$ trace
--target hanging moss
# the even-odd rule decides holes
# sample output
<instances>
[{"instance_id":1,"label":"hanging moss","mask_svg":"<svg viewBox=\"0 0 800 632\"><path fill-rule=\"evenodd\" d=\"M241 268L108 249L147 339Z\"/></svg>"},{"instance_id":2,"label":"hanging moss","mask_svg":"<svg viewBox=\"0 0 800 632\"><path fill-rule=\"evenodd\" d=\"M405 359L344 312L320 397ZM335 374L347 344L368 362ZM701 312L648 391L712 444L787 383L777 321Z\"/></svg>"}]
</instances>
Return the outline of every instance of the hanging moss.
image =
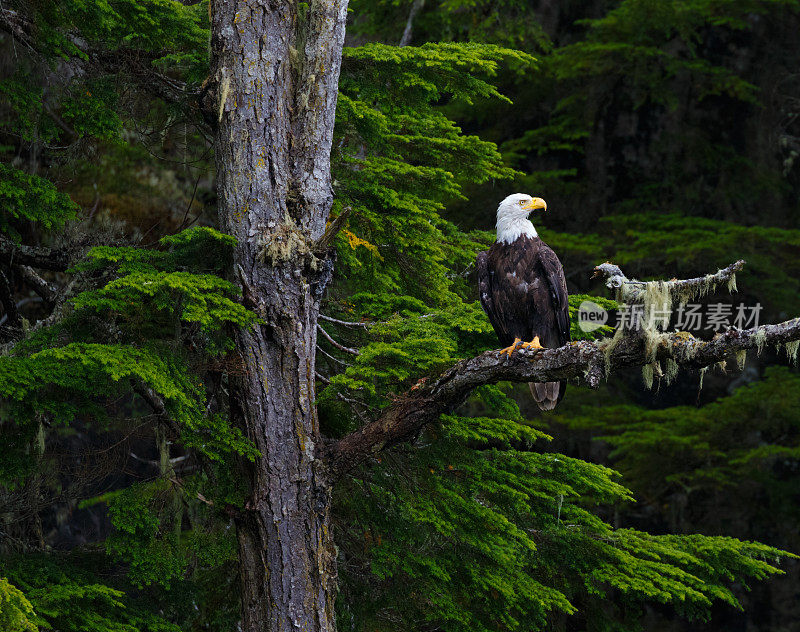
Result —
<instances>
[{"instance_id":1,"label":"hanging moss","mask_svg":"<svg viewBox=\"0 0 800 632\"><path fill-rule=\"evenodd\" d=\"M615 330L613 338L605 339L598 344L599 348L603 351L604 355L606 376L609 374L611 366L611 355L615 347L617 346L624 336L624 329L620 326Z\"/></svg>"},{"instance_id":2,"label":"hanging moss","mask_svg":"<svg viewBox=\"0 0 800 632\"><path fill-rule=\"evenodd\" d=\"M796 366L798 362L798 350L800 347L800 340L786 343L784 348L788 358L791 359Z\"/></svg>"},{"instance_id":3,"label":"hanging moss","mask_svg":"<svg viewBox=\"0 0 800 632\"><path fill-rule=\"evenodd\" d=\"M753 340L757 347L757 352L759 356L761 354L766 343L766 333L764 329L760 329L753 335Z\"/></svg>"},{"instance_id":4,"label":"hanging moss","mask_svg":"<svg viewBox=\"0 0 800 632\"><path fill-rule=\"evenodd\" d=\"M737 274L733 273L728 281L727 286L728 292L731 293L738 292L736 275Z\"/></svg>"},{"instance_id":5,"label":"hanging moss","mask_svg":"<svg viewBox=\"0 0 800 632\"><path fill-rule=\"evenodd\" d=\"M642 376L645 388L648 390L652 389L654 377L654 363L643 365L642 370Z\"/></svg>"},{"instance_id":6,"label":"hanging moss","mask_svg":"<svg viewBox=\"0 0 800 632\"><path fill-rule=\"evenodd\" d=\"M665 381L667 385L671 384L678 375L679 369L677 362L672 358L667 358L665 361L665 372L664 370Z\"/></svg>"},{"instance_id":7,"label":"hanging moss","mask_svg":"<svg viewBox=\"0 0 800 632\"><path fill-rule=\"evenodd\" d=\"M699 370L699 379L698 392L702 391L704 380L705 373L707 372L708 368L709 367L704 367Z\"/></svg>"},{"instance_id":8,"label":"hanging moss","mask_svg":"<svg viewBox=\"0 0 800 632\"><path fill-rule=\"evenodd\" d=\"M741 350L736 353L736 358L737 366L740 371L744 369L745 364L747 356L747 350Z\"/></svg>"},{"instance_id":9,"label":"hanging moss","mask_svg":"<svg viewBox=\"0 0 800 632\"><path fill-rule=\"evenodd\" d=\"M647 329L655 329L664 330L669 324L672 306L672 300L671 291L668 283L657 281L646 283L643 299L645 327Z\"/></svg>"}]
</instances>

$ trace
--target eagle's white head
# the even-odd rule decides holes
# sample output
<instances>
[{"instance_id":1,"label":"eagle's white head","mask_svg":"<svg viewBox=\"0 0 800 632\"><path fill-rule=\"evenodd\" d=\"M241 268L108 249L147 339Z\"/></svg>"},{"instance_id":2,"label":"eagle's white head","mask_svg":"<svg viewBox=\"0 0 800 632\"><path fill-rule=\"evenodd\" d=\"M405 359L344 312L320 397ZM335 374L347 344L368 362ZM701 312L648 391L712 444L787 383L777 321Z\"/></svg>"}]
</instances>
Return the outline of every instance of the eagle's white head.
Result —
<instances>
[{"instance_id":1,"label":"eagle's white head","mask_svg":"<svg viewBox=\"0 0 800 632\"><path fill-rule=\"evenodd\" d=\"M497 241L510 244L523 235L531 238L537 237L537 233L532 223L528 220L528 216L531 211L539 209L546 210L548 204L541 198L535 198L525 194L518 193L507 196L498 206L496 227L497 231Z\"/></svg>"}]
</instances>

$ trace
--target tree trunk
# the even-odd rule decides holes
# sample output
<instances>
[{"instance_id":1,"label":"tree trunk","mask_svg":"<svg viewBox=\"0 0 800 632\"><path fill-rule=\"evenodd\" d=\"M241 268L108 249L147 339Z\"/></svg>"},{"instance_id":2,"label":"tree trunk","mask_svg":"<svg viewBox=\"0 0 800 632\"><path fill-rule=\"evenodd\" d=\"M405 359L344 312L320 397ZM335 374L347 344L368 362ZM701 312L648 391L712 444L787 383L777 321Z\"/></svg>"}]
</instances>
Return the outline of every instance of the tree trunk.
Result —
<instances>
[{"instance_id":1,"label":"tree trunk","mask_svg":"<svg viewBox=\"0 0 800 632\"><path fill-rule=\"evenodd\" d=\"M265 324L237 333L237 348L245 367L232 392L243 426L262 454L249 469L251 498L237 523L241 572L243 631L334 631L335 554L330 527L330 488L315 450L320 443L314 400L316 330L319 302L332 269L332 258L314 252L314 243L323 234L333 200L330 172L330 154L347 0L312 0L307 6L288 0L212 0L212 78L216 86L216 157L221 228L239 240L234 255L234 274L251 306L258 311Z\"/></svg>"}]
</instances>

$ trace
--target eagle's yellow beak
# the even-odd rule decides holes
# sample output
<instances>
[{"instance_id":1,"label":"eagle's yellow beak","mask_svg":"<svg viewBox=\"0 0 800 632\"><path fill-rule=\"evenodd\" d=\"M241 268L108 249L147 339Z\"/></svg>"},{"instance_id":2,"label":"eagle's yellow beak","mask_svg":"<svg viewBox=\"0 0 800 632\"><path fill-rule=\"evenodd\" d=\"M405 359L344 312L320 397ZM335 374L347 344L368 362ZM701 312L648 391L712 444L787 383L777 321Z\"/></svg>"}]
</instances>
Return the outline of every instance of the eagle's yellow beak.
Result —
<instances>
[{"instance_id":1,"label":"eagle's yellow beak","mask_svg":"<svg viewBox=\"0 0 800 632\"><path fill-rule=\"evenodd\" d=\"M531 211L541 209L545 211L547 210L547 205L545 201L541 198L536 197L522 207L525 210Z\"/></svg>"}]
</instances>

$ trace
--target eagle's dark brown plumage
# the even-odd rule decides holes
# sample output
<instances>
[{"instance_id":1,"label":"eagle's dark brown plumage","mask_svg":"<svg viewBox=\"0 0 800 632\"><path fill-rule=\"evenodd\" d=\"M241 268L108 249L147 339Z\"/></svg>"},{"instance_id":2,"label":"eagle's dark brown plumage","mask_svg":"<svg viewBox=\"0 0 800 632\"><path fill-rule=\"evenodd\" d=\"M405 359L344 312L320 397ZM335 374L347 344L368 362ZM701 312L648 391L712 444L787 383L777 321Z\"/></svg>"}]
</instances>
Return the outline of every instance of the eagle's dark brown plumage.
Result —
<instances>
[{"instance_id":1,"label":"eagle's dark brown plumage","mask_svg":"<svg viewBox=\"0 0 800 632\"><path fill-rule=\"evenodd\" d=\"M522 235L510 243L498 241L487 251L478 254L477 262L480 300L503 347L509 346L517 339L530 341L538 335L542 346L549 348L559 347L570 341L568 294L562 265L553 250L539 238ZM529 383L533 397L542 410L552 410L563 397L566 389L566 382Z\"/></svg>"}]
</instances>

